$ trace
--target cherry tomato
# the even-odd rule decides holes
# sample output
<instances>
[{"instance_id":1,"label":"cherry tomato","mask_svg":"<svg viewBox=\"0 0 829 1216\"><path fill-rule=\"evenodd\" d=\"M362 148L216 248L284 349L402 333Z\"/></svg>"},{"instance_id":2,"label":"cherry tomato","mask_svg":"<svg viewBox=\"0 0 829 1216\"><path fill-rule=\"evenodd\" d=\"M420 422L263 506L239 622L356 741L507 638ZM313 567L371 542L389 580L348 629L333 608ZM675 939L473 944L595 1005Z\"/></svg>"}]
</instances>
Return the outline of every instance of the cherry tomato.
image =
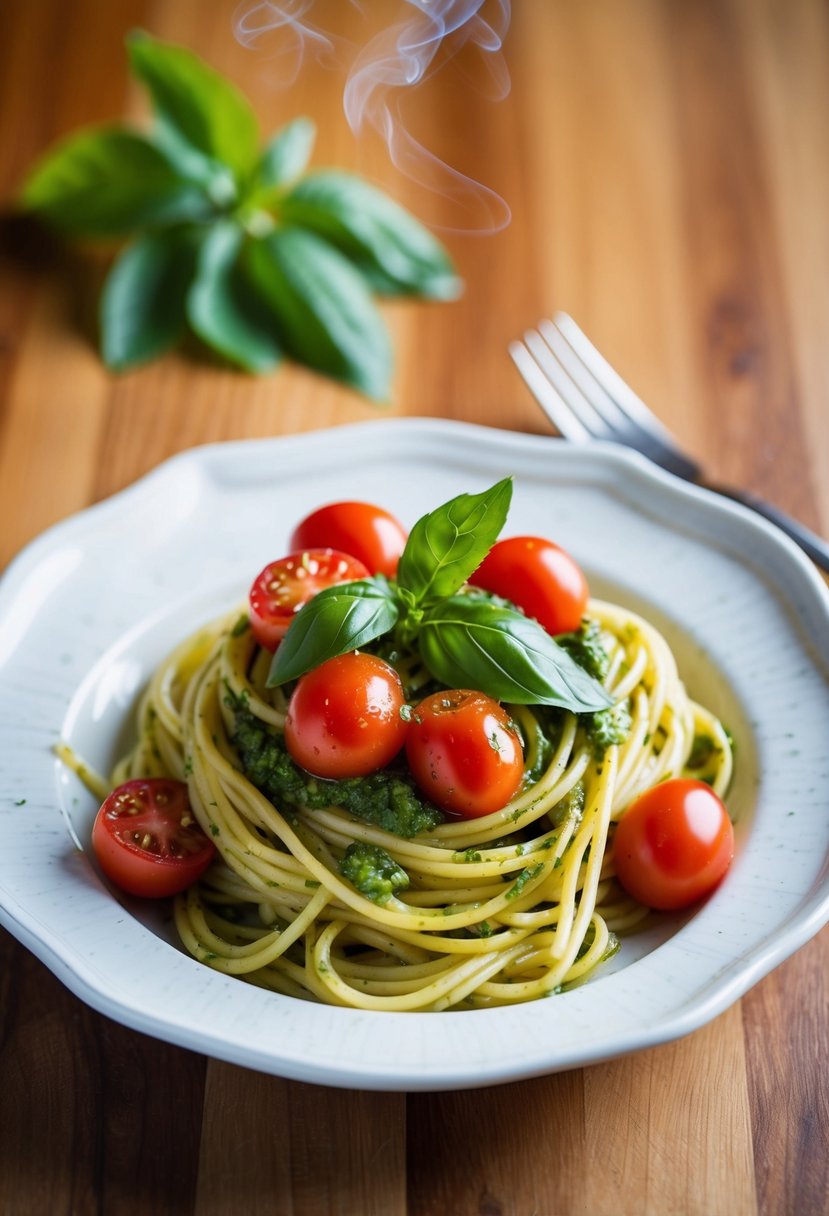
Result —
<instances>
[{"instance_id":1,"label":"cherry tomato","mask_svg":"<svg viewBox=\"0 0 829 1216\"><path fill-rule=\"evenodd\" d=\"M674 779L663 782L642 794L625 813L616 830L613 853L617 876L628 893L645 905L659 910L672 910L686 907L707 895L717 886L731 863L734 852L733 828L724 804L707 784L692 779Z\"/></svg>"},{"instance_id":2,"label":"cherry tomato","mask_svg":"<svg viewBox=\"0 0 829 1216\"><path fill-rule=\"evenodd\" d=\"M111 792L99 810L92 830L92 844L101 869L122 890L137 896L159 898L176 894L196 881L213 860L216 850L197 822L190 807L187 785L167 777L129 780Z\"/></svg>"},{"instance_id":3,"label":"cherry tomato","mask_svg":"<svg viewBox=\"0 0 829 1216\"><path fill-rule=\"evenodd\" d=\"M405 704L405 696L399 676L389 664L374 656L355 651L329 660L300 678L289 704L285 728L285 741L289 753L295 761L312 774L326 778L346 778L366 775L388 764L403 746L408 726L401 713Z\"/></svg>"},{"instance_id":4,"label":"cherry tomato","mask_svg":"<svg viewBox=\"0 0 829 1216\"><path fill-rule=\"evenodd\" d=\"M299 550L266 566L253 582L249 595L249 611L251 628L257 642L267 650L274 651L286 633L295 615L303 605L321 590L338 583L366 578L369 573L364 564L346 553L329 548Z\"/></svg>"},{"instance_id":5,"label":"cherry tomato","mask_svg":"<svg viewBox=\"0 0 829 1216\"><path fill-rule=\"evenodd\" d=\"M469 580L471 584L503 597L515 604L528 616L536 620L552 635L578 630L588 601L589 589L584 574L571 556L552 542L541 538L522 536L498 541Z\"/></svg>"},{"instance_id":6,"label":"cherry tomato","mask_svg":"<svg viewBox=\"0 0 829 1216\"><path fill-rule=\"evenodd\" d=\"M523 774L523 754L520 740L508 715L498 703L481 692L469 690L450 690L431 695L418 704L412 716L406 741L406 753L410 769L422 793L441 810L466 818L477 818L505 807L519 787Z\"/></svg>"},{"instance_id":7,"label":"cherry tomato","mask_svg":"<svg viewBox=\"0 0 829 1216\"><path fill-rule=\"evenodd\" d=\"M381 508L368 503L352 501L330 503L316 510L300 522L291 539L292 548L299 549L323 546L329 546L350 554L364 564L373 575L379 573L393 578L407 538L407 533L395 517Z\"/></svg>"}]
</instances>

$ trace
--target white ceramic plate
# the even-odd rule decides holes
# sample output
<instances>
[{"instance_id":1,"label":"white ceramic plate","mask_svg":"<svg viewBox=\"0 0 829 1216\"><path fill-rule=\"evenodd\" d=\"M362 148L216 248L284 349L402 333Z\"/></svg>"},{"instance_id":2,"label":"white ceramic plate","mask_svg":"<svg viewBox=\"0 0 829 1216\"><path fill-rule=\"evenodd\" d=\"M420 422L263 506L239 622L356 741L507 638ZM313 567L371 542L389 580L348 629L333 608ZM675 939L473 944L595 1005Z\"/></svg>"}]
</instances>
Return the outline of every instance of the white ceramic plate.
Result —
<instances>
[{"instance_id":1,"label":"white ceramic plate","mask_svg":"<svg viewBox=\"0 0 829 1216\"><path fill-rule=\"evenodd\" d=\"M80 997L106 1014L145 1033L246 1066L306 1081L376 1089L435 1089L490 1084L590 1063L681 1036L713 1018L829 921L829 602L824 585L803 556L777 530L743 509L661 473L629 451L598 445L580 449L555 441L445 422L387 421L287 438L200 448L173 459L126 491L52 529L15 560L0 587L0 920ZM321 502L357 496L385 505L407 523L458 492L479 490L509 472L517 479L508 531L548 535L567 547L586 569L594 592L648 614L670 637L690 691L726 719L738 741L737 776L728 802L737 819L738 856L724 883L700 910L638 936L589 984L552 999L512 1008L440 1014L381 1014L315 1006L266 992L203 967L180 950L162 913L116 896L100 879L88 850L94 801L51 755L59 734L103 771L123 747L130 706L153 666L184 633L242 599L255 571L284 549L293 523Z\"/></svg>"}]
</instances>

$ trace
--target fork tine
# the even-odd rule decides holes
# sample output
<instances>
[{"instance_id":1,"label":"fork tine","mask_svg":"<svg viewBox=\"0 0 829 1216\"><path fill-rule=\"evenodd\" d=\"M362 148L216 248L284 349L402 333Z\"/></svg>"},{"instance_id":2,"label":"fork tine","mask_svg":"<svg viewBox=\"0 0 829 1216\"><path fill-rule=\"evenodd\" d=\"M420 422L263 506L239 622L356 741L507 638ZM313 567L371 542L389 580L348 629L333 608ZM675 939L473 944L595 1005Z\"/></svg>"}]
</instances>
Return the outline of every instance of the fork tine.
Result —
<instances>
[{"instance_id":1,"label":"fork tine","mask_svg":"<svg viewBox=\"0 0 829 1216\"><path fill-rule=\"evenodd\" d=\"M601 435L594 429L595 437L603 437L624 443L622 432L629 428L629 421L613 399L585 366L565 335L561 333L553 321L542 319L537 326L544 340L581 394L590 404L594 412L602 419L604 424Z\"/></svg>"},{"instance_id":2,"label":"fork tine","mask_svg":"<svg viewBox=\"0 0 829 1216\"><path fill-rule=\"evenodd\" d=\"M734 499L778 525L824 571L829 574L829 545L821 538L772 505L737 490L712 486L703 480L701 468L680 450L675 439L620 378L567 314L556 313L553 322L541 321L538 331L526 331L524 340L511 343L508 350L528 388L564 438L582 443L593 438L609 438L640 452L665 470Z\"/></svg>"},{"instance_id":3,"label":"fork tine","mask_svg":"<svg viewBox=\"0 0 829 1216\"><path fill-rule=\"evenodd\" d=\"M552 324L542 322L549 331L561 337L557 350L573 379L611 425L618 430L617 441L636 447L661 465L691 480L700 476L700 467L682 451L673 435L631 389L589 340L569 314L556 312ZM565 345L572 354L565 353Z\"/></svg>"},{"instance_id":4,"label":"fork tine","mask_svg":"<svg viewBox=\"0 0 829 1216\"><path fill-rule=\"evenodd\" d=\"M578 419L591 438L612 440L614 435L611 427L596 406L592 398L583 391L562 360L556 347L547 340L542 321L537 330L528 330L524 336L525 342L561 400L562 406Z\"/></svg>"},{"instance_id":5,"label":"fork tine","mask_svg":"<svg viewBox=\"0 0 829 1216\"><path fill-rule=\"evenodd\" d=\"M519 341L514 341L508 347L509 353L525 383L542 409L562 436L569 441L579 443L587 442L591 437L590 433L576 416L572 413L535 359L529 348Z\"/></svg>"},{"instance_id":6,"label":"fork tine","mask_svg":"<svg viewBox=\"0 0 829 1216\"><path fill-rule=\"evenodd\" d=\"M559 408L562 416L575 417L590 438L612 440L614 436L612 429L595 407L592 401L580 388L559 357L557 351L546 340L539 326L539 330L527 330L524 335L524 343L559 399Z\"/></svg>"}]
</instances>

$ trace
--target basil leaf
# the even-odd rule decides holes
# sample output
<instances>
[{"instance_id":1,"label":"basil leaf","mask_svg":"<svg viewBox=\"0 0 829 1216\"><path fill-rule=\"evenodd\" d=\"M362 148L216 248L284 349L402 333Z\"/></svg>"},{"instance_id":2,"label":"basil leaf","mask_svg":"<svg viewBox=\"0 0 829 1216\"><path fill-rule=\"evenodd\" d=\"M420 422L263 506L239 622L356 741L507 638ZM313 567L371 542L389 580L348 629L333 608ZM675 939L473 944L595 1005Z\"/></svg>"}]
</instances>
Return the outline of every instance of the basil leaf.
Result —
<instances>
[{"instance_id":1,"label":"basil leaf","mask_svg":"<svg viewBox=\"0 0 829 1216\"><path fill-rule=\"evenodd\" d=\"M175 344L184 327L186 294L194 271L198 245L196 234L179 229L143 235L124 250L114 264L105 284L101 300L102 355L108 366L119 371L145 361L166 351Z\"/></svg>"},{"instance_id":2,"label":"basil leaf","mask_svg":"<svg viewBox=\"0 0 829 1216\"><path fill-rule=\"evenodd\" d=\"M412 294L443 300L455 299L461 292L462 284L444 247L425 227L404 209L381 192L355 176L333 171L321 171L304 177L278 205L283 222L311 230L333 244L355 262L377 291L387 294Z\"/></svg>"},{"instance_id":3,"label":"basil leaf","mask_svg":"<svg viewBox=\"0 0 829 1216\"><path fill-rule=\"evenodd\" d=\"M318 593L301 608L275 653L267 681L268 686L278 685L297 678L329 659L358 648L392 629L397 620L398 610L393 594L386 580L366 579L332 586Z\"/></svg>"},{"instance_id":4,"label":"basil leaf","mask_svg":"<svg viewBox=\"0 0 829 1216\"><path fill-rule=\"evenodd\" d=\"M254 112L243 94L228 80L187 49L159 41L140 31L130 35L127 40L131 69L150 92L157 121L159 142L176 156L176 160L201 179L203 171L209 172L209 162L214 159L229 167L241 180L252 171L258 156L258 123Z\"/></svg>"},{"instance_id":5,"label":"basil leaf","mask_svg":"<svg viewBox=\"0 0 829 1216\"><path fill-rule=\"evenodd\" d=\"M400 588L412 593L417 604L453 595L478 567L496 540L506 520L512 495L512 480L506 478L480 494L462 494L418 520L412 530L400 559L397 578Z\"/></svg>"},{"instance_id":6,"label":"basil leaf","mask_svg":"<svg viewBox=\"0 0 829 1216\"><path fill-rule=\"evenodd\" d=\"M199 338L221 355L251 372L267 372L280 362L281 351L272 314L244 279L238 260L245 233L231 220L215 225L203 242L200 250L196 276L187 296L187 316L192 328Z\"/></svg>"},{"instance_id":7,"label":"basil leaf","mask_svg":"<svg viewBox=\"0 0 829 1216\"><path fill-rule=\"evenodd\" d=\"M267 144L262 154L257 171L257 181L260 186L266 188L278 187L297 178L305 169L311 154L316 132L315 124L308 118L300 117L285 125Z\"/></svg>"},{"instance_id":8,"label":"basil leaf","mask_svg":"<svg viewBox=\"0 0 829 1216\"><path fill-rule=\"evenodd\" d=\"M285 227L248 243L245 253L245 269L277 318L284 347L295 359L359 389L380 402L388 398L392 359L388 334L362 277L338 251L311 233Z\"/></svg>"},{"instance_id":9,"label":"basil leaf","mask_svg":"<svg viewBox=\"0 0 829 1216\"><path fill-rule=\"evenodd\" d=\"M23 188L21 201L24 208L38 213L53 226L67 232L95 236L119 235L144 227L205 218L212 209L202 189L181 179L165 155L145 138L118 127L105 127L84 131L66 140L46 155L32 172Z\"/></svg>"},{"instance_id":10,"label":"basil leaf","mask_svg":"<svg viewBox=\"0 0 829 1216\"><path fill-rule=\"evenodd\" d=\"M561 707L576 713L590 712L609 707L613 701L599 683L591 677L535 622L515 611L472 596L460 595L442 601L425 614L417 637L421 656L434 677L450 687L479 689L497 700L519 704L543 704Z\"/></svg>"}]
</instances>

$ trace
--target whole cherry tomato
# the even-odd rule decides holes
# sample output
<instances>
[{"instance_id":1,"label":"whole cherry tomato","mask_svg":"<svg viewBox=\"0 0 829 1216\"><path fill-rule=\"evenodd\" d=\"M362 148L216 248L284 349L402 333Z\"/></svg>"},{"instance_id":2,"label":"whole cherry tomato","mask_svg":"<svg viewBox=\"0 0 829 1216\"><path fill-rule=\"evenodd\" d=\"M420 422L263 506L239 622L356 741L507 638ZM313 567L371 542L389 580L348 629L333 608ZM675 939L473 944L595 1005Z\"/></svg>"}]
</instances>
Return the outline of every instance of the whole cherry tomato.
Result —
<instances>
[{"instance_id":1,"label":"whole cherry tomato","mask_svg":"<svg viewBox=\"0 0 829 1216\"><path fill-rule=\"evenodd\" d=\"M581 569L569 554L551 541L536 537L520 536L497 541L469 580L471 584L507 599L516 605L528 616L538 621L551 635L572 632L578 629L588 601L589 591L587 582Z\"/></svg>"},{"instance_id":2,"label":"whole cherry tomato","mask_svg":"<svg viewBox=\"0 0 829 1216\"><path fill-rule=\"evenodd\" d=\"M470 690L449 690L431 695L419 703L413 712L406 741L406 753L409 765L419 788L426 798L444 811L466 818L477 818L503 808L519 788L523 774L523 755L520 739L508 715L498 703L481 692Z\"/></svg>"},{"instance_id":3,"label":"whole cherry tomato","mask_svg":"<svg viewBox=\"0 0 829 1216\"><path fill-rule=\"evenodd\" d=\"M734 855L733 829L726 808L713 790L703 782L689 779L672 779L646 790L630 807L617 826L613 846L613 854L617 877L627 892L642 903L655 909L668 910L680 909L698 901L714 889L727 871Z\"/></svg>"},{"instance_id":4,"label":"whole cherry tomato","mask_svg":"<svg viewBox=\"0 0 829 1216\"><path fill-rule=\"evenodd\" d=\"M252 632L258 643L267 650L274 651L285 634L299 609L319 591L339 583L367 578L369 572L363 564L348 554L329 548L303 549L270 563L258 574L251 587L249 595L249 613Z\"/></svg>"},{"instance_id":5,"label":"whole cherry tomato","mask_svg":"<svg viewBox=\"0 0 829 1216\"><path fill-rule=\"evenodd\" d=\"M127 781L111 792L100 808L93 827L92 844L101 869L121 889L133 895L158 898L176 894L196 881L213 860L216 850L195 819L189 802L187 786L182 782L166 778L147 778Z\"/></svg>"},{"instance_id":6,"label":"whole cherry tomato","mask_svg":"<svg viewBox=\"0 0 829 1216\"><path fill-rule=\"evenodd\" d=\"M346 778L366 775L388 764L402 748L407 729L403 714L405 697L401 681L393 667L375 656L355 651L330 659L300 678L289 704L285 728L286 747L293 759L310 773L323 778Z\"/></svg>"},{"instance_id":7,"label":"whole cherry tomato","mask_svg":"<svg viewBox=\"0 0 829 1216\"><path fill-rule=\"evenodd\" d=\"M297 549L329 546L350 554L364 564L373 575L379 573L393 578L407 538L406 531L395 517L380 507L360 501L344 501L328 504L318 509L302 520L293 533L291 547Z\"/></svg>"}]
</instances>

